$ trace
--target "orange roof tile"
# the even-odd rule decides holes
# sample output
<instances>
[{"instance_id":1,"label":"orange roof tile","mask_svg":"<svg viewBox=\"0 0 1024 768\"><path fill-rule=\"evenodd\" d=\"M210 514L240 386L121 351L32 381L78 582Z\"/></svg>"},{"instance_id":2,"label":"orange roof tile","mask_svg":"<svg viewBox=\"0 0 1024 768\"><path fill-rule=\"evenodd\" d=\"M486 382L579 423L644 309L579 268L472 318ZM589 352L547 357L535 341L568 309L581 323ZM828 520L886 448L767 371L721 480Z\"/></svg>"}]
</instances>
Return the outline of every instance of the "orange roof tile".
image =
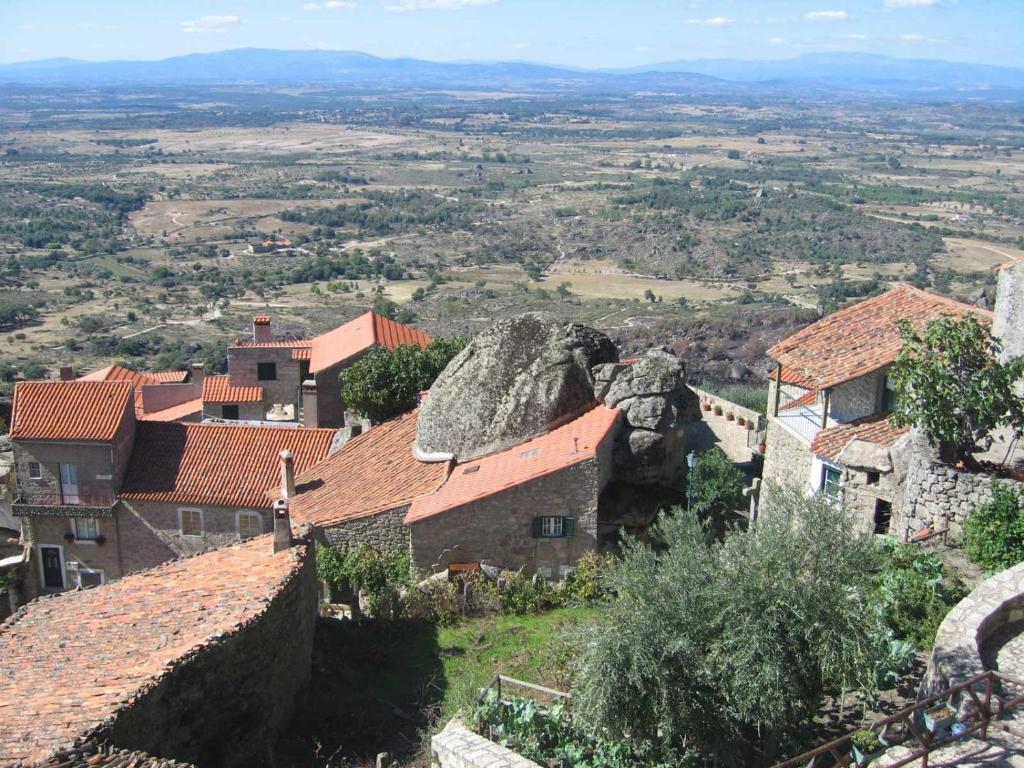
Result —
<instances>
[{"instance_id":1,"label":"orange roof tile","mask_svg":"<svg viewBox=\"0 0 1024 768\"><path fill-rule=\"evenodd\" d=\"M133 387L129 381L46 381L42 382L20 382L15 385L10 434L14 439L67 441L106 442L113 440L126 415L129 404L133 402Z\"/></svg>"},{"instance_id":2,"label":"orange roof tile","mask_svg":"<svg viewBox=\"0 0 1024 768\"><path fill-rule=\"evenodd\" d=\"M310 347L294 348L291 353L291 360L311 360L312 349Z\"/></svg>"},{"instance_id":3,"label":"orange roof tile","mask_svg":"<svg viewBox=\"0 0 1024 768\"><path fill-rule=\"evenodd\" d=\"M263 395L263 387L258 385L232 385L228 375L212 375L203 377L202 402L217 403L232 403L261 402Z\"/></svg>"},{"instance_id":4,"label":"orange roof tile","mask_svg":"<svg viewBox=\"0 0 1024 768\"><path fill-rule=\"evenodd\" d=\"M235 347L256 348L284 348L291 347L297 349L307 349L311 347L311 340L305 339L299 339L287 340L281 339L261 341L236 339L231 345Z\"/></svg>"},{"instance_id":5,"label":"orange roof tile","mask_svg":"<svg viewBox=\"0 0 1024 768\"><path fill-rule=\"evenodd\" d=\"M580 417L543 435L534 438L516 446L455 467L444 484L435 492L415 499L405 520L408 525L443 512L492 495L593 458L603 440L612 432L620 413L619 409L611 409L598 405Z\"/></svg>"},{"instance_id":6,"label":"orange roof tile","mask_svg":"<svg viewBox=\"0 0 1024 768\"><path fill-rule=\"evenodd\" d=\"M892 446L897 439L908 431L909 427L895 427L889 420L888 415L877 415L820 430L812 440L811 451L816 455L833 461L845 447L854 439L886 446Z\"/></svg>"},{"instance_id":7,"label":"orange roof tile","mask_svg":"<svg viewBox=\"0 0 1024 768\"><path fill-rule=\"evenodd\" d=\"M159 383L180 383L185 381L188 376L188 371L158 371L156 372L147 372L146 375L152 377Z\"/></svg>"},{"instance_id":8,"label":"orange roof tile","mask_svg":"<svg viewBox=\"0 0 1024 768\"><path fill-rule=\"evenodd\" d=\"M296 477L297 495L290 504L290 513L294 522L328 526L408 505L414 498L438 489L448 475L448 463L426 463L416 460L412 453L418 415L417 410L380 424L345 444L342 449Z\"/></svg>"},{"instance_id":9,"label":"orange roof tile","mask_svg":"<svg viewBox=\"0 0 1024 768\"><path fill-rule=\"evenodd\" d=\"M178 421L198 413L201 413L203 402L201 398L193 399L161 410L141 413L136 415L139 419L147 421Z\"/></svg>"},{"instance_id":10,"label":"orange roof tile","mask_svg":"<svg viewBox=\"0 0 1024 768\"><path fill-rule=\"evenodd\" d=\"M199 649L224 640L262 616L275 597L311 555L309 547L295 547L270 555L270 535L161 565L91 589L71 591L31 603L0 627L0 658L4 659L0 682L0 765L38 765L54 753L96 730L121 707L155 689L170 671Z\"/></svg>"},{"instance_id":11,"label":"orange roof tile","mask_svg":"<svg viewBox=\"0 0 1024 768\"><path fill-rule=\"evenodd\" d=\"M984 322L991 322L991 312L903 284L879 296L854 304L816 322L775 345L768 353L786 368L807 379L817 388L825 389L875 371L891 363L903 346L895 322L904 318L920 331L929 322L947 314L973 314Z\"/></svg>"},{"instance_id":12,"label":"orange roof tile","mask_svg":"<svg viewBox=\"0 0 1024 768\"><path fill-rule=\"evenodd\" d=\"M351 321L333 330L316 337L312 341L312 349L310 371L315 373L337 364L375 345L380 345L392 350L401 345L414 344L424 347L431 343L432 337L421 331L368 311Z\"/></svg>"},{"instance_id":13,"label":"orange roof tile","mask_svg":"<svg viewBox=\"0 0 1024 768\"><path fill-rule=\"evenodd\" d=\"M279 481L279 453L284 450L292 451L297 472L306 470L327 456L335 430L281 427L143 421L139 423L127 476L120 494L121 498L233 507L270 508L272 501L266 494L267 489Z\"/></svg>"},{"instance_id":14,"label":"orange roof tile","mask_svg":"<svg viewBox=\"0 0 1024 768\"><path fill-rule=\"evenodd\" d=\"M117 364L113 364L104 368L93 371L79 378L84 381L130 381L134 387L139 388L144 385L162 383L176 383L184 381L188 374L186 371L139 372Z\"/></svg>"},{"instance_id":15,"label":"orange roof tile","mask_svg":"<svg viewBox=\"0 0 1024 768\"><path fill-rule=\"evenodd\" d=\"M790 368L783 367L782 374L782 380L783 384L790 384L805 389L814 389L814 382ZM772 369L768 374L768 379L774 381L776 378L776 370Z\"/></svg>"}]
</instances>

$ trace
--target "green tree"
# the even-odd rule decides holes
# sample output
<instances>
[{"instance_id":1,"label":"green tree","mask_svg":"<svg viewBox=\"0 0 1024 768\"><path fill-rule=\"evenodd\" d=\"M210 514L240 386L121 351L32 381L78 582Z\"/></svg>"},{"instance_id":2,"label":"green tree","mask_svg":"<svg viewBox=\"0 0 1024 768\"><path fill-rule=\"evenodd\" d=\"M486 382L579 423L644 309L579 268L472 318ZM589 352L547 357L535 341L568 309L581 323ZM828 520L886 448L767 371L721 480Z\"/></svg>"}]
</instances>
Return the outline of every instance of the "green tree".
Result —
<instances>
[{"instance_id":1,"label":"green tree","mask_svg":"<svg viewBox=\"0 0 1024 768\"><path fill-rule=\"evenodd\" d=\"M436 338L425 349L415 345L401 345L392 351L380 346L373 347L358 361L340 373L343 400L349 408L376 422L383 421L415 408L416 394L429 388L448 363L466 345L463 338L446 339Z\"/></svg>"},{"instance_id":2,"label":"green tree","mask_svg":"<svg viewBox=\"0 0 1024 768\"><path fill-rule=\"evenodd\" d=\"M720 528L730 514L736 511L742 504L742 493L746 478L719 447L713 447L701 453L688 481L691 485L692 509L696 514L711 521L716 528Z\"/></svg>"},{"instance_id":3,"label":"green tree","mask_svg":"<svg viewBox=\"0 0 1024 768\"><path fill-rule=\"evenodd\" d=\"M631 540L607 580L616 598L608 604L604 621L579 629L579 649L573 692L573 714L591 733L693 749L708 762L723 765L748 764L759 753L762 760L772 757L779 732L800 727L816 713L826 693L873 688L877 666L884 656L886 632L878 613L869 604L877 551L869 535L856 533L850 515L820 497L806 497L798 491L770 488L772 508L753 531L730 530L721 544L709 542L698 516L678 510L661 518L655 532L659 546Z\"/></svg>"},{"instance_id":4,"label":"green tree","mask_svg":"<svg viewBox=\"0 0 1024 768\"><path fill-rule=\"evenodd\" d=\"M393 301L387 298L382 295L378 294L373 301L372 310L375 314L394 320L399 306Z\"/></svg>"},{"instance_id":5,"label":"green tree","mask_svg":"<svg viewBox=\"0 0 1024 768\"><path fill-rule=\"evenodd\" d=\"M998 426L1010 426L1019 438L1024 432L1024 399L1015 392L1015 385L1024 375L1024 357L1015 357L1000 363L1001 344L990 334L990 329L971 316L960 317L946 315L929 323L923 334L918 334L907 321L898 321L903 347L888 372L896 394L896 406L891 418L896 425L918 424L937 445L944 460L968 459L980 441Z\"/></svg>"},{"instance_id":6,"label":"green tree","mask_svg":"<svg viewBox=\"0 0 1024 768\"><path fill-rule=\"evenodd\" d=\"M993 480L992 498L968 515L964 523L964 549L970 559L990 572L1002 570L1024 561L1024 490Z\"/></svg>"}]
</instances>

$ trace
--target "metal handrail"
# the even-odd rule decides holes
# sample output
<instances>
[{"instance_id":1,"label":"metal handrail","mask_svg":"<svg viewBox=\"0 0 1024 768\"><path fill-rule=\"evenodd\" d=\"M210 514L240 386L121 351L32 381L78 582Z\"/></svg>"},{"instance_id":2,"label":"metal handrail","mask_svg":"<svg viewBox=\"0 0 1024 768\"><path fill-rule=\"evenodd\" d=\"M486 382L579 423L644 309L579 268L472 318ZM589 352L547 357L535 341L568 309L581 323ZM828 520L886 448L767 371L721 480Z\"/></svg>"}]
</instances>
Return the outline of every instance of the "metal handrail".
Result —
<instances>
[{"instance_id":1,"label":"metal handrail","mask_svg":"<svg viewBox=\"0 0 1024 768\"><path fill-rule=\"evenodd\" d=\"M513 678L498 673L493 676L486 686L479 691L476 697L478 704L484 700L491 689L496 689L499 701L502 695L502 684L525 689L534 692L542 693L548 696L566 701L571 701L571 694Z\"/></svg>"},{"instance_id":2,"label":"metal handrail","mask_svg":"<svg viewBox=\"0 0 1024 768\"><path fill-rule=\"evenodd\" d=\"M928 755L940 747L965 738L977 732L982 740L986 739L988 727L994 717L1014 709L1024 701L1024 693L1001 703L997 712L993 712L992 699L997 680L1024 688L1023 682L997 671L987 671L974 676L873 723L867 729L884 737L890 725L901 723L920 745L909 756L888 764L888 768L898 768L920 759L923 768L928 767ZM949 704L954 696L963 693L969 694L976 708L968 715L968 721L977 720L961 733L943 737L917 726L914 716L941 703ZM834 740L776 765L772 768L825 768L819 759L827 755L833 762L829 765L839 768L858 765L852 754L852 735L862 729L858 728ZM983 685L984 698L980 700L976 687Z\"/></svg>"}]
</instances>

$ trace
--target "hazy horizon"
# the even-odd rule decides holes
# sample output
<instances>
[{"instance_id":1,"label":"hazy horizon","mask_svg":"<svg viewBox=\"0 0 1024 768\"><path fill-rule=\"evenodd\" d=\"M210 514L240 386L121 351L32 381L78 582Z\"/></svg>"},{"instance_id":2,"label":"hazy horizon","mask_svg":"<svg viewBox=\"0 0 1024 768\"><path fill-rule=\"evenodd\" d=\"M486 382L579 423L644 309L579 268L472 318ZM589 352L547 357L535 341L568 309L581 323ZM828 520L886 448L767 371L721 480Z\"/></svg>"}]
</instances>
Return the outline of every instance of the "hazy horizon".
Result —
<instances>
[{"instance_id":1,"label":"hazy horizon","mask_svg":"<svg viewBox=\"0 0 1024 768\"><path fill-rule=\"evenodd\" d=\"M12 42L0 54L0 63L22 63L61 57L91 61L135 60L146 61L244 48L359 51L383 58L414 58L442 62L473 61L518 61L589 69L646 66L662 62L706 59L785 60L809 53L866 53L906 59L936 59L965 63L1024 68L1024 48L1018 34L1024 27L1024 3L1005 0L640 0L573 0L553 3L540 0L326 0L277 2L270 0L191 0L140 7L125 0L98 0L87 5L71 0L53 0L44 7L29 0L7 0L0 9L0 18Z\"/></svg>"}]
</instances>

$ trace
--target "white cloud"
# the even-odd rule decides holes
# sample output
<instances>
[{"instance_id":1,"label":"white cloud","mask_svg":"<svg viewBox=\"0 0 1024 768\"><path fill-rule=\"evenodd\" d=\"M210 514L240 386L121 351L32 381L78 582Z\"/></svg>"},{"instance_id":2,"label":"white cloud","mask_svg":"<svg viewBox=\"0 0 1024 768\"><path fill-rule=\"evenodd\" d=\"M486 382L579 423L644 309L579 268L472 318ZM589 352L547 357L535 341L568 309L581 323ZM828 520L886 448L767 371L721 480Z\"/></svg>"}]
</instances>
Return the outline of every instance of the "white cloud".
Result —
<instances>
[{"instance_id":1,"label":"white cloud","mask_svg":"<svg viewBox=\"0 0 1024 768\"><path fill-rule=\"evenodd\" d=\"M425 10L457 10L495 4L499 0L398 0L398 2L384 5L384 10L392 12L407 12Z\"/></svg>"},{"instance_id":2,"label":"white cloud","mask_svg":"<svg viewBox=\"0 0 1024 768\"><path fill-rule=\"evenodd\" d=\"M777 36L769 38L767 42L771 45L775 46L782 45L786 42L784 37Z\"/></svg>"},{"instance_id":3,"label":"white cloud","mask_svg":"<svg viewBox=\"0 0 1024 768\"><path fill-rule=\"evenodd\" d=\"M353 2L347 2L340 0L327 0L327 2L320 3L316 2L308 2L302 5L302 9L306 11L332 10L357 8L357 3Z\"/></svg>"},{"instance_id":4,"label":"white cloud","mask_svg":"<svg viewBox=\"0 0 1024 768\"><path fill-rule=\"evenodd\" d=\"M242 21L240 17L236 15L206 15L193 20L180 22L179 25L182 31L188 33L222 33Z\"/></svg>"},{"instance_id":5,"label":"white cloud","mask_svg":"<svg viewBox=\"0 0 1024 768\"><path fill-rule=\"evenodd\" d=\"M701 19L694 18L688 19L687 23L693 25L716 26L726 26L734 24L734 20L721 16L716 17Z\"/></svg>"},{"instance_id":6,"label":"white cloud","mask_svg":"<svg viewBox=\"0 0 1024 768\"><path fill-rule=\"evenodd\" d=\"M848 19L849 15L846 11L840 10L828 10L826 11L815 11L806 13L804 17L806 20L819 21L839 21Z\"/></svg>"},{"instance_id":7,"label":"white cloud","mask_svg":"<svg viewBox=\"0 0 1024 768\"><path fill-rule=\"evenodd\" d=\"M884 6L888 8L903 8L926 7L932 7L940 5L940 0L884 0Z\"/></svg>"},{"instance_id":8,"label":"white cloud","mask_svg":"<svg viewBox=\"0 0 1024 768\"><path fill-rule=\"evenodd\" d=\"M865 41L869 39L867 35L859 33L849 33L851 34L841 35L842 39L857 41Z\"/></svg>"},{"instance_id":9,"label":"white cloud","mask_svg":"<svg viewBox=\"0 0 1024 768\"><path fill-rule=\"evenodd\" d=\"M511 44L510 48L517 50L523 50L529 48L531 44L524 42L518 42L520 43Z\"/></svg>"},{"instance_id":10,"label":"white cloud","mask_svg":"<svg viewBox=\"0 0 1024 768\"><path fill-rule=\"evenodd\" d=\"M900 34L899 39L904 42L913 43L942 44L948 42L947 40L940 39L917 34Z\"/></svg>"}]
</instances>

